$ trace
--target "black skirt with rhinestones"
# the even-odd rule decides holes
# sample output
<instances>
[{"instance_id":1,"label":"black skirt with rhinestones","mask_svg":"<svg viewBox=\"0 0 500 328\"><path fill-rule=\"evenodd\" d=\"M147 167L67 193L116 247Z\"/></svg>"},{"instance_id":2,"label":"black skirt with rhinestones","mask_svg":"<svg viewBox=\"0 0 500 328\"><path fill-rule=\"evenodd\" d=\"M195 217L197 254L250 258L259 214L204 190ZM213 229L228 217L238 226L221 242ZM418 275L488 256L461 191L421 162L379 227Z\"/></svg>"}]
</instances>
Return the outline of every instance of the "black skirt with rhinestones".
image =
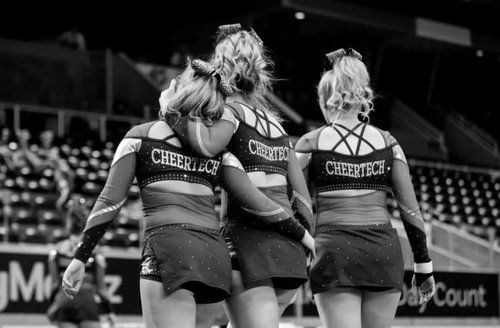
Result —
<instances>
[{"instance_id":1,"label":"black skirt with rhinestones","mask_svg":"<svg viewBox=\"0 0 500 328\"><path fill-rule=\"evenodd\" d=\"M230 239L235 253L233 260L233 269L241 271L242 281L245 288L250 288L262 285L270 285L275 288L288 289L295 289L307 281L307 271L306 254L303 246L299 243L276 232L250 224L246 224L241 222L230 222L225 228L223 233L226 238Z\"/></svg>"},{"instance_id":2,"label":"black skirt with rhinestones","mask_svg":"<svg viewBox=\"0 0 500 328\"><path fill-rule=\"evenodd\" d=\"M314 295L336 287L356 287L374 290L381 290L394 288L402 290L404 267L401 248L397 232L390 224L377 224L375 225L323 225L317 227L315 238L316 243L317 255L311 266L310 275L311 288Z\"/></svg>"},{"instance_id":3,"label":"black skirt with rhinestones","mask_svg":"<svg viewBox=\"0 0 500 328\"><path fill-rule=\"evenodd\" d=\"M192 291L196 302L200 304L220 302L230 295L231 279L231 262L228 249L219 231L201 227L183 224L171 224L147 229L145 233L146 240L143 251L143 256L140 274L140 279L147 279L161 282L167 295L181 288Z\"/></svg>"}]
</instances>

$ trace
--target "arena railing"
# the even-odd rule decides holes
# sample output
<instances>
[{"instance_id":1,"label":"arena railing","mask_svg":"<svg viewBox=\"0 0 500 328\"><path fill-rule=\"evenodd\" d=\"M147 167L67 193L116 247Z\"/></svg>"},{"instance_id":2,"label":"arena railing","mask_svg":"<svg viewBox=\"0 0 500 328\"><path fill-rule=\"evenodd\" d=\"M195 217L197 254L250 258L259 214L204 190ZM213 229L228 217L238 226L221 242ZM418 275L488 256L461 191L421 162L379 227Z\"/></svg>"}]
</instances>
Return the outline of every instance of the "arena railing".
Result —
<instances>
[{"instance_id":1,"label":"arena railing","mask_svg":"<svg viewBox=\"0 0 500 328\"><path fill-rule=\"evenodd\" d=\"M443 161L448 159L448 150L445 143L445 138L443 132L439 130L402 101L398 99L393 100L390 112L391 131L401 144L409 156L424 158L430 158Z\"/></svg>"},{"instance_id":2,"label":"arena railing","mask_svg":"<svg viewBox=\"0 0 500 328\"><path fill-rule=\"evenodd\" d=\"M112 114L141 115L142 106L147 105L152 107L157 104L158 90L130 65L122 55L116 54L109 50L79 51L62 47L55 42L30 42L15 40L0 39L0 70L2 74L0 81L0 99L10 102L35 104L44 106L77 109L89 112Z\"/></svg>"},{"instance_id":3,"label":"arena railing","mask_svg":"<svg viewBox=\"0 0 500 328\"><path fill-rule=\"evenodd\" d=\"M498 145L497 141L485 132L462 116L453 112L449 112L447 116L444 129L446 136L447 144L450 150L450 154L464 162L473 165L496 167L500 167L500 155L498 149Z\"/></svg>"},{"instance_id":4,"label":"arena railing","mask_svg":"<svg viewBox=\"0 0 500 328\"><path fill-rule=\"evenodd\" d=\"M500 248L494 243L472 235L460 229L450 225L435 221L431 221L432 231L432 240L433 244L477 263L477 267L496 269L500 268Z\"/></svg>"},{"instance_id":5,"label":"arena railing","mask_svg":"<svg viewBox=\"0 0 500 328\"><path fill-rule=\"evenodd\" d=\"M496 154L498 154L498 142L491 135L471 122L464 116L458 113L450 111L448 115L455 120L459 124L462 126L464 132L466 132L487 148L491 150Z\"/></svg>"},{"instance_id":6,"label":"arena railing","mask_svg":"<svg viewBox=\"0 0 500 328\"><path fill-rule=\"evenodd\" d=\"M146 106L143 109L144 117L97 113L65 108L58 108L16 103L0 103L0 125L4 125L10 127L14 130L18 130L25 127L23 120L23 114L32 113L36 113L46 115L46 119L51 119L55 118L56 122L54 131L59 137L63 137L67 132L70 117L76 117L91 121L97 121L99 136L101 141L106 141L107 131L107 123L111 121L116 122L121 122L133 125L142 123L151 116L150 107ZM45 125L44 129L50 129L50 122L37 121L36 125Z\"/></svg>"}]
</instances>

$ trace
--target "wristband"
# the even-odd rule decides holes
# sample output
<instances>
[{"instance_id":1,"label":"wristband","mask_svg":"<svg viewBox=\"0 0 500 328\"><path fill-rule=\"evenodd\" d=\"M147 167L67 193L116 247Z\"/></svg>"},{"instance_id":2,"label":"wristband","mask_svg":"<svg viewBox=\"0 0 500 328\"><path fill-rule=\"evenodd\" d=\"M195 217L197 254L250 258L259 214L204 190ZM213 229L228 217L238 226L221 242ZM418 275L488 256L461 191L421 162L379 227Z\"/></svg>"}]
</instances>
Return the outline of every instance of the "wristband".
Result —
<instances>
[{"instance_id":1,"label":"wristband","mask_svg":"<svg viewBox=\"0 0 500 328\"><path fill-rule=\"evenodd\" d=\"M433 271L433 265L432 261L428 261L430 262L420 263L414 263L414 271L415 273L426 274L431 274Z\"/></svg>"}]
</instances>

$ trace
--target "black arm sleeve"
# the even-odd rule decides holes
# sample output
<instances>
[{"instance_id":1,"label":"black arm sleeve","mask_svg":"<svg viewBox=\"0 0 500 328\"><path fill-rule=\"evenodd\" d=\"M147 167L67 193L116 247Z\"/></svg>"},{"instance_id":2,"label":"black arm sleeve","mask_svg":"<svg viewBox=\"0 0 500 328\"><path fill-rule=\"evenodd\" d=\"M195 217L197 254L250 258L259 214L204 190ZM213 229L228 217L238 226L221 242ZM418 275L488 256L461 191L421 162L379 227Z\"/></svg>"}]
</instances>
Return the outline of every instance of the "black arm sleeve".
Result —
<instances>
[{"instance_id":1,"label":"black arm sleeve","mask_svg":"<svg viewBox=\"0 0 500 328\"><path fill-rule=\"evenodd\" d=\"M135 175L136 155L132 141L126 138L119 145L104 188L97 200L88 219L80 242L73 257L85 263L86 263L100 239L116 217L126 200L129 189L133 181Z\"/></svg>"},{"instance_id":2,"label":"black arm sleeve","mask_svg":"<svg viewBox=\"0 0 500 328\"><path fill-rule=\"evenodd\" d=\"M429 262L431 260L429 256L426 241L426 235L424 227L424 223L411 181L409 170L403 153L399 145L395 145L394 150L395 158L393 164L392 181L393 189L401 215L402 220L414 257L414 261L417 263Z\"/></svg>"},{"instance_id":3,"label":"black arm sleeve","mask_svg":"<svg viewBox=\"0 0 500 328\"><path fill-rule=\"evenodd\" d=\"M301 241L305 234L305 229L297 220L286 212L283 208L267 197L252 183L245 172L235 166L223 165L223 186L233 200L239 204L241 208L252 215L252 216L269 224L270 228L294 240Z\"/></svg>"}]
</instances>

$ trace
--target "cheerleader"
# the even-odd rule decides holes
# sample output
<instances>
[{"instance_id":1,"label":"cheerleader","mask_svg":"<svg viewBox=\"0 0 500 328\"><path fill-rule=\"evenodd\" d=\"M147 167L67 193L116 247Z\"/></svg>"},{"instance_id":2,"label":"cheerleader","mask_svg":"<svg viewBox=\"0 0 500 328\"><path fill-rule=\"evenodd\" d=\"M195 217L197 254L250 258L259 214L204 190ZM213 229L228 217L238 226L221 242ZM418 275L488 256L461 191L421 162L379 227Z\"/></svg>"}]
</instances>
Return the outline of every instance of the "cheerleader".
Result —
<instances>
[{"instance_id":1,"label":"cheerleader","mask_svg":"<svg viewBox=\"0 0 500 328\"><path fill-rule=\"evenodd\" d=\"M83 228L88 210L78 196L69 201L70 216L68 222L70 222L70 237L58 243L49 253L48 266L52 284L51 298L51 304L47 312L47 315L50 321L59 328L68 328L76 326L83 328L100 328L99 316L102 308L103 309L112 328L114 326L115 318L112 312L104 280L106 265L105 258L99 251L95 250L90 256L85 268L85 274L82 280L79 294L71 299L66 296L61 288L62 275L68 266L79 241L79 236ZM96 303L96 299L101 299L100 304Z\"/></svg>"},{"instance_id":2,"label":"cheerleader","mask_svg":"<svg viewBox=\"0 0 500 328\"><path fill-rule=\"evenodd\" d=\"M288 137L266 98L272 79L269 69L273 64L266 54L262 41L253 29L245 30L238 24L219 26L215 50L211 62L229 82L235 93L227 99L224 114L220 120L208 126L187 117L167 117L183 143L198 153L210 157L227 147L239 160L253 183L270 198L279 204L291 215L294 210L296 216L307 229L312 229L312 213L309 194ZM298 287L307 281L306 252L300 244L255 222L257 213L249 213L236 202L232 193L228 191L227 224L223 232L234 252L232 282L232 296L226 300L226 309L231 322L237 327L278 327L280 317L287 306L292 302ZM293 208L287 194L287 183L293 188ZM164 91L165 102L169 92Z\"/></svg>"},{"instance_id":3,"label":"cheerleader","mask_svg":"<svg viewBox=\"0 0 500 328\"><path fill-rule=\"evenodd\" d=\"M229 251L219 231L219 221L216 216L214 190L219 181L235 196L245 211L256 213L259 219L266 222L266 226L309 248L314 249L312 237L288 212L275 202L267 198L252 185L238 160L228 152L217 154L211 159L198 156L182 147L176 135L164 119L133 127L121 142L115 154L106 184L89 217L79 246L71 263L64 275L63 287L67 294L74 295L78 292L85 269L85 265L93 249L124 203L129 188L135 176L139 185L144 210L145 242L143 248L140 276L140 289L143 317L147 328L166 327L195 327L196 305L220 302L229 296L231 284L231 268ZM210 124L221 116L224 106L224 98L232 92L219 73L206 63L195 59L172 86L174 92L169 104L162 107L162 115L188 115L206 124Z\"/></svg>"},{"instance_id":4,"label":"cheerleader","mask_svg":"<svg viewBox=\"0 0 500 328\"><path fill-rule=\"evenodd\" d=\"M413 284L417 291L420 303L428 301L435 292L432 263L427 250L424 224L412 185L408 166L402 148L390 134L366 123L372 107L373 92L369 85L369 76L360 54L352 49L341 49L327 55L327 67L318 85L319 104L327 124L322 127L303 136L295 147L301 165L317 196L317 227L315 237L318 255L312 263L310 274L311 286L321 318L326 327L389 327L394 318L402 290L404 270L401 248L396 230L392 228L389 214L386 208L386 191L391 187L398 203L402 219L414 256L415 266Z\"/></svg>"}]
</instances>

